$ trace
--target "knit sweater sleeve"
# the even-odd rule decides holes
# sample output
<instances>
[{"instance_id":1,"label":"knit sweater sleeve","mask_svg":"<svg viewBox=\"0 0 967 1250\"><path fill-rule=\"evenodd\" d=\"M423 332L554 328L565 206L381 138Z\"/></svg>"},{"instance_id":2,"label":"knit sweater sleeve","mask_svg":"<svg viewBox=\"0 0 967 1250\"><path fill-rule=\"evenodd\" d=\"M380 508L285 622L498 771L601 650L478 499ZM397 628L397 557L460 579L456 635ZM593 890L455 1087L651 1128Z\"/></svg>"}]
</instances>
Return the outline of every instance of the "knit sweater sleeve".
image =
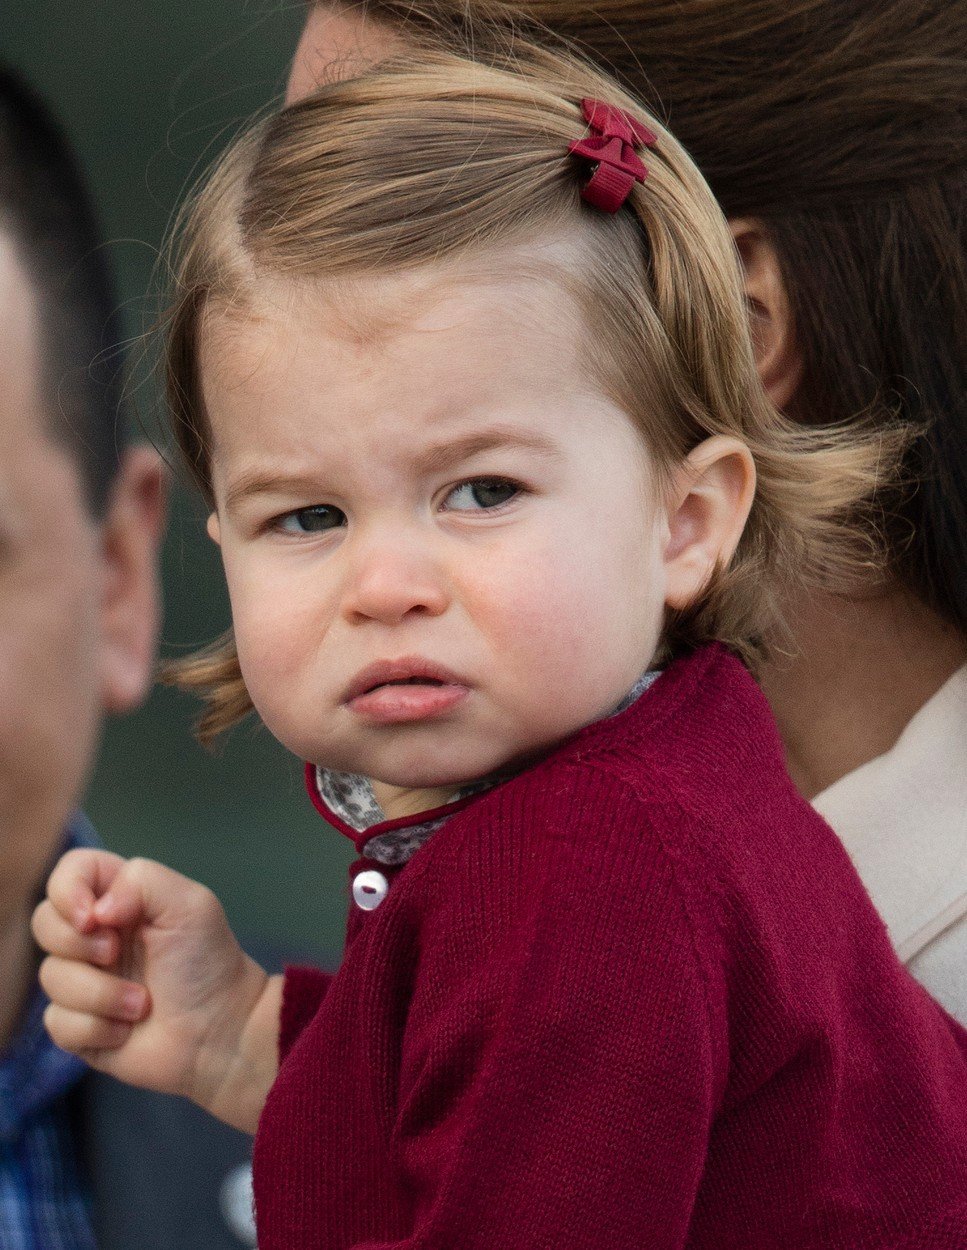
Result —
<instances>
[{"instance_id":1,"label":"knit sweater sleeve","mask_svg":"<svg viewBox=\"0 0 967 1250\"><path fill-rule=\"evenodd\" d=\"M317 1012L332 981L332 975L314 968L295 965L290 965L285 968L278 1041L279 1061L284 1060L298 1037Z\"/></svg>"},{"instance_id":2,"label":"knit sweater sleeve","mask_svg":"<svg viewBox=\"0 0 967 1250\"><path fill-rule=\"evenodd\" d=\"M584 1250L674 1250L685 1245L722 1083L721 1022L713 1009L695 933L676 881L676 868L642 806L617 783L599 777L537 815L537 836L511 851L467 847L464 880L503 878L473 861L475 853L516 858L508 875L519 883L509 896L454 892L424 936L424 951L405 1038L395 1149L403 1187L414 1196L414 1229L398 1244L410 1250L528 1250L540 1246L580 1246Z\"/></svg>"}]
</instances>

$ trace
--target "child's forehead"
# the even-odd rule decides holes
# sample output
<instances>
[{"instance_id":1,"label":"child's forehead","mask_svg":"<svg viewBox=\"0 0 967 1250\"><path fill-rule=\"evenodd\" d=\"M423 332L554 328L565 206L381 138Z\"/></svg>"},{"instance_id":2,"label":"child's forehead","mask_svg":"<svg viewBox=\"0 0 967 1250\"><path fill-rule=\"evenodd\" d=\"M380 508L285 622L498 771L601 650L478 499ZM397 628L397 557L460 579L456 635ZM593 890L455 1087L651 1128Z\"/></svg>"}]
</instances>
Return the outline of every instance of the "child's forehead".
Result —
<instances>
[{"instance_id":1,"label":"child's forehead","mask_svg":"<svg viewBox=\"0 0 967 1250\"><path fill-rule=\"evenodd\" d=\"M342 283L338 289L293 282L259 294L258 303L211 309L203 336L201 358L202 391L217 443L226 419L237 425L244 411L255 415L250 424L265 439L269 414L275 426L321 419L357 422L434 425L451 413L470 413L502 408L511 411L540 394L542 403L595 389L575 360L581 339L576 318L556 294L551 298L536 284L522 284L518 279L430 280L423 276Z\"/></svg>"},{"instance_id":2,"label":"child's forehead","mask_svg":"<svg viewBox=\"0 0 967 1250\"><path fill-rule=\"evenodd\" d=\"M202 382L214 458L224 471L256 460L315 462L324 446L327 461L365 456L368 462L417 462L422 447L435 449L423 459L439 459L436 448L466 441L482 430L512 431L521 438L574 439L607 408L627 420L582 362L586 340L576 301L567 301L560 287L537 273L499 273L450 267L442 272L367 277L334 286L294 277L276 281L246 308L238 302L212 312L202 364Z\"/></svg>"},{"instance_id":3,"label":"child's forehead","mask_svg":"<svg viewBox=\"0 0 967 1250\"><path fill-rule=\"evenodd\" d=\"M334 279L309 274L263 274L244 289L210 300L203 317L202 340L215 338L222 347L244 338L265 337L287 326L310 326L327 337L359 351L389 351L415 337L476 322L482 330L494 333L503 321L514 321L515 334L532 327L536 334L554 328L565 334L583 334L582 315L562 278L560 244L482 250L472 255L402 271L372 272Z\"/></svg>"}]
</instances>

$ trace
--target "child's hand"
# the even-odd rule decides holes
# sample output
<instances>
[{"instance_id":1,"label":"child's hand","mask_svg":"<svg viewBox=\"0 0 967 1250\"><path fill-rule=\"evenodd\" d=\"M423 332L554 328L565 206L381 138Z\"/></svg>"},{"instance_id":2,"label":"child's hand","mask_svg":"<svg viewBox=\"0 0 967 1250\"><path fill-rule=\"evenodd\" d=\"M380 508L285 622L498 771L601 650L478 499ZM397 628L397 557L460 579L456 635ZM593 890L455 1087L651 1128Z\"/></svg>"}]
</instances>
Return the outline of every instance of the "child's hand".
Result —
<instances>
[{"instance_id":1,"label":"child's hand","mask_svg":"<svg viewBox=\"0 0 967 1250\"><path fill-rule=\"evenodd\" d=\"M233 1126L252 1132L276 1070L281 978L271 978L241 950L214 895L202 885L147 859L126 860L103 850L73 850L60 859L48 883L48 897L35 910L32 932L48 956L41 965L40 980L51 1001L44 1020L56 1044L84 1058L91 1066L127 1082L160 1091L184 1095Z\"/></svg>"}]
</instances>

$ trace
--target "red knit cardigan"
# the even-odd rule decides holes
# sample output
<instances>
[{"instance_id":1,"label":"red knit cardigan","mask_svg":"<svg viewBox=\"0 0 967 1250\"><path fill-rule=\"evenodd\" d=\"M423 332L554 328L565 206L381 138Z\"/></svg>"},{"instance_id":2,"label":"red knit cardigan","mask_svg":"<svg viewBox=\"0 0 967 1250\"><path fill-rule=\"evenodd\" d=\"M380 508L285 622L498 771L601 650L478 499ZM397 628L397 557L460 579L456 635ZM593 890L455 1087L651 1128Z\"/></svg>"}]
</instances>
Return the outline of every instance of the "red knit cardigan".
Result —
<instances>
[{"instance_id":1,"label":"red knit cardigan","mask_svg":"<svg viewBox=\"0 0 967 1250\"><path fill-rule=\"evenodd\" d=\"M738 661L714 646L677 663L627 711L584 729L535 766L464 805L400 871L361 861L390 877L389 894L373 912L352 911L344 963L335 977L291 968L284 988L280 1074L267 1102L255 1143L254 1180L260 1250L816 1250L963 1250L967 1245L967 1035L902 968L840 842L789 782L766 700Z\"/></svg>"}]
</instances>

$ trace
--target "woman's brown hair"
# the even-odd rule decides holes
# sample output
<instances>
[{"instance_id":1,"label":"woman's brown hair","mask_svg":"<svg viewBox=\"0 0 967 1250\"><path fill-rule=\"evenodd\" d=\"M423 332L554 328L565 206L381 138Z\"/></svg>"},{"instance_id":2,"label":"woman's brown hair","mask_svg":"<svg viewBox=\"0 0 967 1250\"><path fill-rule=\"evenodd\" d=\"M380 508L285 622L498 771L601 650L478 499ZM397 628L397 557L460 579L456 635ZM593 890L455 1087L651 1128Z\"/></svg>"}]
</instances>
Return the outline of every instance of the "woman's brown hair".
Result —
<instances>
[{"instance_id":1,"label":"woman's brown hair","mask_svg":"<svg viewBox=\"0 0 967 1250\"><path fill-rule=\"evenodd\" d=\"M350 6L421 44L469 49L481 60L525 55L528 38L572 40L662 115L698 164L727 215L760 219L777 251L790 300L804 370L789 415L806 424L901 420L911 432L902 483L885 502L891 575L967 635L967 5L959 0L596 0L593 6L571 0L469 0L365 0Z\"/></svg>"},{"instance_id":2,"label":"woman's brown hair","mask_svg":"<svg viewBox=\"0 0 967 1250\"><path fill-rule=\"evenodd\" d=\"M260 283L276 280L320 283L337 292L364 273L403 273L419 267L450 267L459 280L476 271L500 271L501 255L510 252L517 276L556 283L572 298L586 325L588 375L627 412L648 447L661 484L703 438L734 434L750 446L759 481L749 520L729 568L717 570L699 601L667 623L667 655L719 638L754 664L788 583L807 579L845 584L873 554L869 527L858 522L875 492L878 468L888 468L897 440L874 431L808 428L783 418L766 399L755 370L736 256L725 221L705 183L679 144L612 80L578 58L528 45L526 57L490 66L441 51L408 54L347 81L338 81L254 128L227 153L184 217L167 340L168 391L173 426L183 457L210 503L212 445L197 367L207 318L245 317L258 312ZM586 206L578 194L589 168L568 154L569 145L587 133L580 102L587 95L630 110L658 130L657 148L647 151L648 177L613 216ZM209 702L200 733L211 738L250 707L230 638L180 666L180 683L196 690Z\"/></svg>"}]
</instances>

